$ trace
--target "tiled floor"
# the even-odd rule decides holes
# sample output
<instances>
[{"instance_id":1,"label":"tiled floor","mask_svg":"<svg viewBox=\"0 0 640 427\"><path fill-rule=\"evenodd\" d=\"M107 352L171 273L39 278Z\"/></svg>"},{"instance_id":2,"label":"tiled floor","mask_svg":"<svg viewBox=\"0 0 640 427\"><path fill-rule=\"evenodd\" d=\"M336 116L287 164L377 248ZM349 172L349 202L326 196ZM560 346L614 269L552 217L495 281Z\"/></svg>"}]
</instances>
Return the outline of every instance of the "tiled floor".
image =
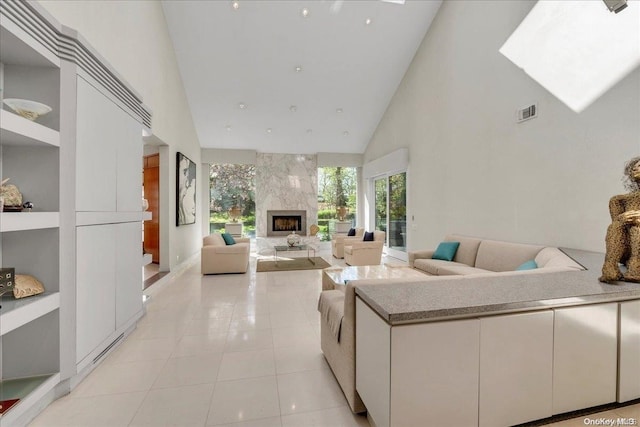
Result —
<instances>
[{"instance_id":1,"label":"tiled floor","mask_svg":"<svg viewBox=\"0 0 640 427\"><path fill-rule=\"evenodd\" d=\"M255 253L248 274L235 275L201 276L197 264L155 292L147 306L147 313L133 333L69 395L54 402L33 421L30 427L53 426L111 427L122 426L207 426L220 425L240 427L368 426L367 418L352 414L338 385L323 357L319 345L319 317L316 306L321 287L321 270L307 271L255 273ZM627 417L640 418L640 404L587 417L593 419ZM555 424L565 427L585 425L583 417ZM326 248L319 255L339 265Z\"/></svg>"}]
</instances>

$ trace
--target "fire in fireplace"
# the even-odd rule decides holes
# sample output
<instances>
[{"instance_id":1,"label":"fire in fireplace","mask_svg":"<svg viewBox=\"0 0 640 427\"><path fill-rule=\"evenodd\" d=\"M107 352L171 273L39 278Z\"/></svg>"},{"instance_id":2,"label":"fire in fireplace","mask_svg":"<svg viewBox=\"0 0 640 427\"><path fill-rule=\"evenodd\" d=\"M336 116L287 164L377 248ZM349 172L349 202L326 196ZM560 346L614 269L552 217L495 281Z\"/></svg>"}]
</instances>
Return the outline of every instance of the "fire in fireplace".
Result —
<instances>
[{"instance_id":1,"label":"fire in fireplace","mask_svg":"<svg viewBox=\"0 0 640 427\"><path fill-rule=\"evenodd\" d=\"M295 231L297 234L306 235L306 211L288 210L283 211L267 211L267 236L285 236Z\"/></svg>"},{"instance_id":2,"label":"fire in fireplace","mask_svg":"<svg viewBox=\"0 0 640 427\"><path fill-rule=\"evenodd\" d=\"M301 216L297 215L290 216L273 216L273 222L272 227L273 231L301 231Z\"/></svg>"}]
</instances>

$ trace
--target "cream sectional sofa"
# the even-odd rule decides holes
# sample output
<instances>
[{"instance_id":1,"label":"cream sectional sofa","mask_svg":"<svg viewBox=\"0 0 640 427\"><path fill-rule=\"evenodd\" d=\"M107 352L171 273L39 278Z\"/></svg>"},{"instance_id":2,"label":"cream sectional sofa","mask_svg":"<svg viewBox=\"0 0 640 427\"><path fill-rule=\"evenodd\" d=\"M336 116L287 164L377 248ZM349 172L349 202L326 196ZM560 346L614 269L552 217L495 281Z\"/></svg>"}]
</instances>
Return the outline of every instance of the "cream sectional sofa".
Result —
<instances>
[{"instance_id":1,"label":"cream sectional sofa","mask_svg":"<svg viewBox=\"0 0 640 427\"><path fill-rule=\"evenodd\" d=\"M401 282L423 282L427 287L430 280L459 280L463 274L465 280L472 280L476 277L486 277L494 275L509 275L513 276L583 270L584 268L557 248L497 241L457 235L448 235L445 241L459 241L460 245L453 261L444 261L430 259L434 251L410 252L409 257L411 266L425 273L424 278L407 279ZM321 348L327 361L340 385L352 411L356 413L367 411L355 388L355 285L380 285L399 282L399 279L382 280L354 280L337 289L322 291L319 299L318 308L321 314ZM534 259L540 268L530 270L514 271L521 263Z\"/></svg>"},{"instance_id":2,"label":"cream sectional sofa","mask_svg":"<svg viewBox=\"0 0 640 427\"><path fill-rule=\"evenodd\" d=\"M409 265L427 274L440 276L496 273L511 274L515 273L517 268L525 262L533 260L537 265L536 273L573 270L579 270L583 268L557 248L492 240L452 234L445 237L444 242L460 242L459 246L452 261L432 259L435 250L409 252Z\"/></svg>"}]
</instances>

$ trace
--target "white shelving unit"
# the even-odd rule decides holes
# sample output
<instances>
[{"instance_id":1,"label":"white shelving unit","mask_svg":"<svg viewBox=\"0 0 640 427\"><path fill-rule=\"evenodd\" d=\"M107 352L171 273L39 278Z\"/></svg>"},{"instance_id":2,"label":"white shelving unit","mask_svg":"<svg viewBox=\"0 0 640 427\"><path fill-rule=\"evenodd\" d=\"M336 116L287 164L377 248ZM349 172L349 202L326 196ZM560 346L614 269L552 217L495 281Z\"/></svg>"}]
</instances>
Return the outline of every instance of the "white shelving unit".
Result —
<instances>
[{"instance_id":1,"label":"white shelving unit","mask_svg":"<svg viewBox=\"0 0 640 427\"><path fill-rule=\"evenodd\" d=\"M0 176L7 178L20 189L24 200L35 204L34 212L0 212L0 262L3 267L14 267L17 274L30 274L42 282L47 292L18 300L9 294L0 298L0 400L21 399L0 418L0 425L21 425L26 414L42 403L42 399L51 394L60 381L60 324L59 320L60 298L59 280L60 172L60 131L60 64L52 54L15 23L2 16L0 24L0 146ZM16 114L1 102L3 98L29 99L47 104L53 108L52 113L32 121Z\"/></svg>"},{"instance_id":2,"label":"white shelving unit","mask_svg":"<svg viewBox=\"0 0 640 427\"><path fill-rule=\"evenodd\" d=\"M143 314L141 262L146 263L150 257L141 255L141 223L150 218L150 213L141 211L140 162L142 158L142 129L151 127L151 112L145 107L139 94L74 30L58 23L35 1L0 1L0 176L18 187L25 201L33 202L33 212L0 212L0 266L15 268L16 274L30 274L42 282L46 290L44 294L15 300L11 294L0 298L0 400L19 399L18 403L0 416L0 426L24 426L57 397L67 394L100 362L105 354L131 332ZM52 107L51 112L32 121L18 115L2 103L3 97L36 101Z\"/></svg>"}]
</instances>

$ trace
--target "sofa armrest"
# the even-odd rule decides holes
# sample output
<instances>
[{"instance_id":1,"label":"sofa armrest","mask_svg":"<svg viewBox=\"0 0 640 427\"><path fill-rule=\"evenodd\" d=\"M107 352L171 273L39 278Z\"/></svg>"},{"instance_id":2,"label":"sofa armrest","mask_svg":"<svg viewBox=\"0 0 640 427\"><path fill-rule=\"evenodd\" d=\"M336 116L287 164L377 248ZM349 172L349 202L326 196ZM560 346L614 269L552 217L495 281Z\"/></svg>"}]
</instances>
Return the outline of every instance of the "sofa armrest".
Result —
<instances>
[{"instance_id":1,"label":"sofa armrest","mask_svg":"<svg viewBox=\"0 0 640 427\"><path fill-rule=\"evenodd\" d=\"M237 244L239 243L243 243L250 244L250 238L248 237L242 237L240 238L234 238L234 239Z\"/></svg>"},{"instance_id":2,"label":"sofa armrest","mask_svg":"<svg viewBox=\"0 0 640 427\"><path fill-rule=\"evenodd\" d=\"M433 255L436 252L433 250L423 250L421 251L417 251L409 252L408 257L409 266L413 268L414 266L414 261L418 259L431 259Z\"/></svg>"}]
</instances>

